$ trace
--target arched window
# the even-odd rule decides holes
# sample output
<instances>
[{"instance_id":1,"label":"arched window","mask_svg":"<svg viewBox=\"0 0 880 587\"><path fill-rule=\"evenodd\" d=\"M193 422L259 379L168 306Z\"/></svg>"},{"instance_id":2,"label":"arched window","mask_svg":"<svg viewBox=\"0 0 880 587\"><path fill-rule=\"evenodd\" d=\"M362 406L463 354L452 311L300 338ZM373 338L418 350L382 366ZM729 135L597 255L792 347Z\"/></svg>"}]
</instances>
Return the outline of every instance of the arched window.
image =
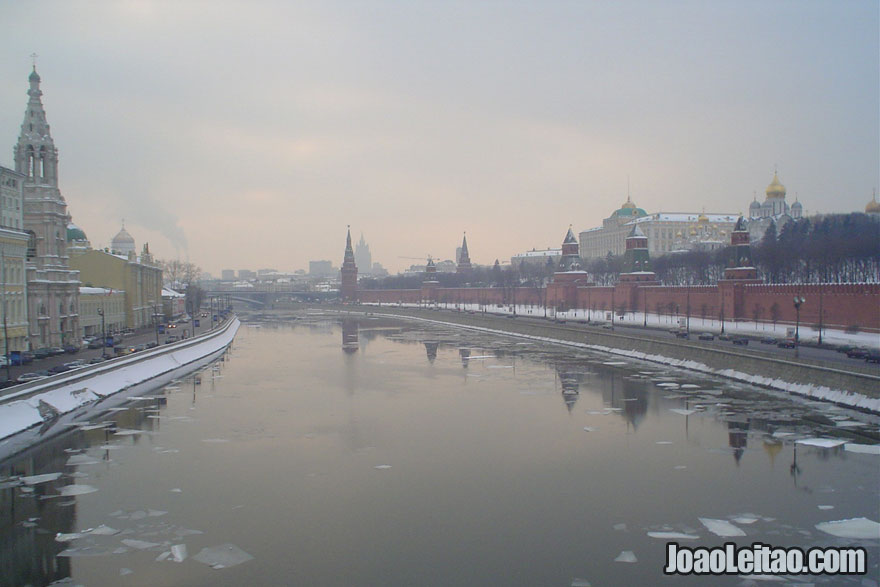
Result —
<instances>
[{"instance_id":1,"label":"arched window","mask_svg":"<svg viewBox=\"0 0 880 587\"><path fill-rule=\"evenodd\" d=\"M27 254L27 258L30 259L36 257L36 251L37 247L36 240L36 233L32 230L27 230L28 238Z\"/></svg>"}]
</instances>

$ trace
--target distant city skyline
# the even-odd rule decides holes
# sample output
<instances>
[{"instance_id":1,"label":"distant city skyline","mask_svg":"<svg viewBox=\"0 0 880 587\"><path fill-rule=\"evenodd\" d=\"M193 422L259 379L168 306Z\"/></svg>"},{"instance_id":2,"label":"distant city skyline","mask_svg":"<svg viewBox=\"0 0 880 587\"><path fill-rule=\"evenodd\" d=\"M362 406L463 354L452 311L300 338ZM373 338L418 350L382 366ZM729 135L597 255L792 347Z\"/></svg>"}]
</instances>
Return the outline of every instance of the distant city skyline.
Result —
<instances>
[{"instance_id":1,"label":"distant city skyline","mask_svg":"<svg viewBox=\"0 0 880 587\"><path fill-rule=\"evenodd\" d=\"M797 195L808 213L862 211L880 181L880 20L877 2L767 2L415 3L179 3L40 2L40 10L17 2L4 7L7 30L0 42L0 152L0 164L9 168L25 111L32 52L42 79L43 103L59 155L59 185L74 221L97 247L108 246L123 220L139 248L147 241L155 257L188 259L216 276L223 268L269 266L285 271L308 268L309 260L328 259L341 266L346 227L365 235L373 258L395 273L413 263L404 257L452 258L465 230L473 263L487 264L533 248L559 247L568 225L577 232L599 225L630 196L646 212L747 212L754 190L761 196L776 169L792 203Z\"/></svg>"}]
</instances>

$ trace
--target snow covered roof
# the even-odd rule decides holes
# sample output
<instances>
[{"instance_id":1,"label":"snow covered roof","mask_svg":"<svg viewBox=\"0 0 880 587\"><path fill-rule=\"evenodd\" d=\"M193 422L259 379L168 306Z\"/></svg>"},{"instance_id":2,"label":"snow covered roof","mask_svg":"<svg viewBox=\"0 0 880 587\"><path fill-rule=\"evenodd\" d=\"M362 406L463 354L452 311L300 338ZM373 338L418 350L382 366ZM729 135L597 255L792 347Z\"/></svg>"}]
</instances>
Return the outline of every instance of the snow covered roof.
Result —
<instances>
[{"instance_id":1,"label":"snow covered roof","mask_svg":"<svg viewBox=\"0 0 880 587\"><path fill-rule=\"evenodd\" d=\"M631 225L646 222L697 222L701 214L699 213L656 213L651 215L632 220L627 224ZM716 223L735 223L740 215L738 214L705 214L709 222Z\"/></svg>"},{"instance_id":2,"label":"snow covered roof","mask_svg":"<svg viewBox=\"0 0 880 587\"><path fill-rule=\"evenodd\" d=\"M79 291L80 295L93 294L108 295L112 293L124 293L124 290L117 290L108 288L98 287L80 286Z\"/></svg>"},{"instance_id":3,"label":"snow covered roof","mask_svg":"<svg viewBox=\"0 0 880 587\"><path fill-rule=\"evenodd\" d=\"M540 257L561 256L561 249L546 249L544 250L534 250L516 254L512 257L517 258Z\"/></svg>"},{"instance_id":4,"label":"snow covered roof","mask_svg":"<svg viewBox=\"0 0 880 587\"><path fill-rule=\"evenodd\" d=\"M168 288L163 288L162 291L162 297L185 297L185 294L180 293Z\"/></svg>"}]
</instances>

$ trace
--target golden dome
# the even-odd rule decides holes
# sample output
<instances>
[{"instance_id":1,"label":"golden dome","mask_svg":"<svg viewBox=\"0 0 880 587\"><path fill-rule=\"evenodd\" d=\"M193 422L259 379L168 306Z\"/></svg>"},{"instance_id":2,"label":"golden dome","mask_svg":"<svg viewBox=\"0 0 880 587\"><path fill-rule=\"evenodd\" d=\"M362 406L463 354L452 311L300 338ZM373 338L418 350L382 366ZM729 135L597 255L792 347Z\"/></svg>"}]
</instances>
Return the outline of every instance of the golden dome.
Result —
<instances>
[{"instance_id":1,"label":"golden dome","mask_svg":"<svg viewBox=\"0 0 880 587\"><path fill-rule=\"evenodd\" d=\"M698 222L701 223L705 223L709 222L709 218L704 214L706 213L701 213L698 218Z\"/></svg>"},{"instance_id":2,"label":"golden dome","mask_svg":"<svg viewBox=\"0 0 880 587\"><path fill-rule=\"evenodd\" d=\"M692 226L689 231L689 233L691 236L695 236L697 233L697 229Z\"/></svg>"},{"instance_id":3,"label":"golden dome","mask_svg":"<svg viewBox=\"0 0 880 587\"><path fill-rule=\"evenodd\" d=\"M630 196L628 196L627 200L621 207L621 209L636 209L636 205L632 202Z\"/></svg>"},{"instance_id":4,"label":"golden dome","mask_svg":"<svg viewBox=\"0 0 880 587\"><path fill-rule=\"evenodd\" d=\"M767 198L784 198L786 193L786 189L779 181L778 177L775 172L772 182L768 186L765 193L766 193Z\"/></svg>"},{"instance_id":5,"label":"golden dome","mask_svg":"<svg viewBox=\"0 0 880 587\"><path fill-rule=\"evenodd\" d=\"M870 202L866 205L865 210L865 214L880 214L880 202L877 201L876 196L876 192Z\"/></svg>"}]
</instances>

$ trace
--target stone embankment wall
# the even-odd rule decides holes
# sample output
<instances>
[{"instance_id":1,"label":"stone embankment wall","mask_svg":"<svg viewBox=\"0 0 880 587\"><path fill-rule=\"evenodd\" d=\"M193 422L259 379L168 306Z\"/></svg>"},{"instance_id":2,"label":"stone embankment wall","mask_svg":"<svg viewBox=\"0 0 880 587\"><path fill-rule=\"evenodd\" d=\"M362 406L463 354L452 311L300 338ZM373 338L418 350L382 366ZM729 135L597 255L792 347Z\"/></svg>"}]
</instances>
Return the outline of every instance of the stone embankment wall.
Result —
<instances>
[{"instance_id":1,"label":"stone embankment wall","mask_svg":"<svg viewBox=\"0 0 880 587\"><path fill-rule=\"evenodd\" d=\"M774 388L872 409L872 405L880 406L880 377L873 368L793 359L779 359L741 347L733 347L729 350L692 341L668 338L666 333L633 335L613 332L580 324L559 324L521 317L514 319L481 314L388 307L340 307L341 311L362 312L408 316L471 327L609 348L618 352L660 362L673 362L678 366L695 369ZM861 404L836 399L841 394L858 394L873 401Z\"/></svg>"}]
</instances>

